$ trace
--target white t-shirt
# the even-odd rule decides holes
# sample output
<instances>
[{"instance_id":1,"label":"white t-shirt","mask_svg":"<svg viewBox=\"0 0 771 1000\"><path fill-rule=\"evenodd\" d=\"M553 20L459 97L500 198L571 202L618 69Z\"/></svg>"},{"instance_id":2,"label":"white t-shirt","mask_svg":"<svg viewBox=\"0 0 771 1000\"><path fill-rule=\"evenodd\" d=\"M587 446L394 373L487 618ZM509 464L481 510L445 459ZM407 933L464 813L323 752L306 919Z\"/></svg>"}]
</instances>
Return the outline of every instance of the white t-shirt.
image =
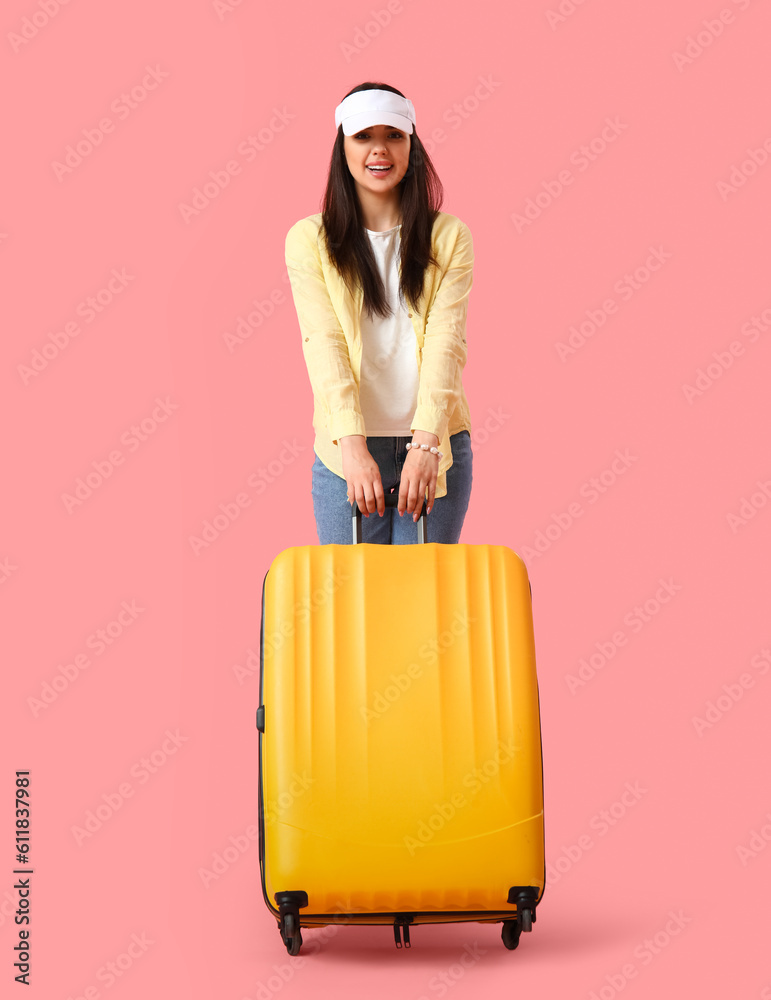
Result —
<instances>
[{"instance_id":1,"label":"white t-shirt","mask_svg":"<svg viewBox=\"0 0 771 1000\"><path fill-rule=\"evenodd\" d=\"M386 317L368 316L364 308L361 315L362 357L359 392L359 400L367 435L412 437L410 426L416 410L419 383L415 333L405 302L400 293L398 265L401 227L397 226L385 232L365 230L370 240L392 314Z\"/></svg>"}]
</instances>

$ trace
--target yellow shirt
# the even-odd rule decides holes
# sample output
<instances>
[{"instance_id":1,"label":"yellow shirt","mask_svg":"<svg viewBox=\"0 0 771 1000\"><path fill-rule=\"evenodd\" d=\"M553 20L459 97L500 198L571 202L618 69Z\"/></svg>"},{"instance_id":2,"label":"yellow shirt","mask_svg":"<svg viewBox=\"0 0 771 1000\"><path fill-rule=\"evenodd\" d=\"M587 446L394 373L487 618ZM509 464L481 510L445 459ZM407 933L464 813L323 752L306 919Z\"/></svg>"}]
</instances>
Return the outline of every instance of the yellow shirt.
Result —
<instances>
[{"instance_id":1,"label":"yellow shirt","mask_svg":"<svg viewBox=\"0 0 771 1000\"><path fill-rule=\"evenodd\" d=\"M362 343L360 321L364 296L360 286L352 297L327 254L321 229L322 215L318 213L297 222L287 233L285 245L286 263L302 338L302 348L314 396L313 425L316 435L313 449L326 467L343 478L340 437L353 434L367 435L359 401ZM470 230L458 217L439 211L432 230L432 249L441 267L429 266L425 272L423 293L418 312L408 305L416 339L415 347L419 378L417 405L410 429L436 433L442 455L438 468L435 498L446 496L446 471L453 463L449 436L465 429L471 431L470 412L460 376L467 360L466 316L473 269L473 245Z\"/></svg>"}]
</instances>

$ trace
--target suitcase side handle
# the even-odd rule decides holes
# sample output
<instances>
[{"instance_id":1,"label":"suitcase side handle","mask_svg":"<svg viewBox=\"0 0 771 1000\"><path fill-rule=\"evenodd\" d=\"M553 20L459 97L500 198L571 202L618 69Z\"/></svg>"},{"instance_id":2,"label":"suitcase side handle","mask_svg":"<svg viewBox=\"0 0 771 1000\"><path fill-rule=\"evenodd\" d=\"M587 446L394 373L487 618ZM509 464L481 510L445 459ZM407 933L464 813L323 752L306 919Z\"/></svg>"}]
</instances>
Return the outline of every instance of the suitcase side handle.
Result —
<instances>
[{"instance_id":1,"label":"suitcase side handle","mask_svg":"<svg viewBox=\"0 0 771 1000\"><path fill-rule=\"evenodd\" d=\"M362 543L362 513L355 499L351 505L352 516L353 544ZM427 503L424 496L420 514L416 522L419 544L427 544ZM398 491L391 493L384 493L385 507L398 507Z\"/></svg>"}]
</instances>

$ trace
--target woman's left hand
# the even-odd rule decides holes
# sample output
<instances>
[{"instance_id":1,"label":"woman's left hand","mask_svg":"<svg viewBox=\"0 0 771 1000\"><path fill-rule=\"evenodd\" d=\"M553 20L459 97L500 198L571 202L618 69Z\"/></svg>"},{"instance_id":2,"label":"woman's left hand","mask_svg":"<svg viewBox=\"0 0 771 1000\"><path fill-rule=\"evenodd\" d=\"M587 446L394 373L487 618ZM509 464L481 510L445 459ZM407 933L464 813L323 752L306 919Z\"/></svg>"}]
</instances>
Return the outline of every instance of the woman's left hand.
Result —
<instances>
[{"instance_id":1,"label":"woman's left hand","mask_svg":"<svg viewBox=\"0 0 771 1000\"><path fill-rule=\"evenodd\" d=\"M439 459L436 454L418 447L411 447L407 454L401 476L398 503L399 516L406 511L414 516L412 520L416 522L422 508L423 500L427 494L427 513L430 513L434 503L439 463ZM437 435L427 432L415 430L413 434L412 442L417 445L425 444L438 447L439 441Z\"/></svg>"}]
</instances>

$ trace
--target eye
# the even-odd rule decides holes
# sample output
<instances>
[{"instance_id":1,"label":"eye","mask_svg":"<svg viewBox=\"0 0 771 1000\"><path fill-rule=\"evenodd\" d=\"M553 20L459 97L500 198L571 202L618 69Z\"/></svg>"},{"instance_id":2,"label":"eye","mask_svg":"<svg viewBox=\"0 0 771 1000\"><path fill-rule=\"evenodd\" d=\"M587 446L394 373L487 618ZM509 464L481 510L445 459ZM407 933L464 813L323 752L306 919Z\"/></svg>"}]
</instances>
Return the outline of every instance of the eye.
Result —
<instances>
[{"instance_id":1,"label":"eye","mask_svg":"<svg viewBox=\"0 0 771 1000\"><path fill-rule=\"evenodd\" d=\"M370 133L365 131L354 134L354 139L366 139L370 137ZM404 138L404 133L398 131L394 131L389 134L389 138L400 139Z\"/></svg>"}]
</instances>

